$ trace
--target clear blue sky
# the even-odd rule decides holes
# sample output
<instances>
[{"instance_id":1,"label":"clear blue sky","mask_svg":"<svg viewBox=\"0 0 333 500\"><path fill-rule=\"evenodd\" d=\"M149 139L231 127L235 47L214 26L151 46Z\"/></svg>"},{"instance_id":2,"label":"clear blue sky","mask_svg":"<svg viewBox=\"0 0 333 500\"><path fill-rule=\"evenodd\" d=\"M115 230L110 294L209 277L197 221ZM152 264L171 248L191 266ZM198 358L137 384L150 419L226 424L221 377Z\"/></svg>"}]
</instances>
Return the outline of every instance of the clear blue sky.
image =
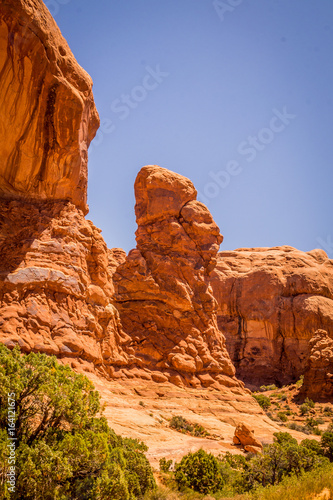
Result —
<instances>
[{"instance_id":1,"label":"clear blue sky","mask_svg":"<svg viewBox=\"0 0 333 500\"><path fill-rule=\"evenodd\" d=\"M224 236L221 250L243 247L289 245L307 251L324 245L333 259L332 189L333 185L333 60L333 0L220 0L214 4L213 0L48 0L47 4L78 61L93 78L95 100L103 126L89 150L89 218L100 228L109 247L121 247L128 251L135 246L135 225L133 184L137 173L144 164L156 164L189 177L210 209Z\"/></svg>"}]
</instances>

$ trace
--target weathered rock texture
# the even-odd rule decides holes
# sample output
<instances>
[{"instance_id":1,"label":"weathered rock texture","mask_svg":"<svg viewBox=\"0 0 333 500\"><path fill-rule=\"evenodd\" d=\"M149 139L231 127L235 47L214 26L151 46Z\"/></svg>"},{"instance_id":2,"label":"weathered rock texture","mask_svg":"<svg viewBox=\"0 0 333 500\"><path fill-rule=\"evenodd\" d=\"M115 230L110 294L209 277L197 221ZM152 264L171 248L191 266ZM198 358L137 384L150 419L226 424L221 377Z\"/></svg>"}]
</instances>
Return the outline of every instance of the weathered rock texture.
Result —
<instances>
[{"instance_id":1,"label":"weathered rock texture","mask_svg":"<svg viewBox=\"0 0 333 500\"><path fill-rule=\"evenodd\" d=\"M249 428L248 426L243 423L239 423L235 429L235 433L233 438L233 442L235 445L239 445L246 451L251 452L257 454L261 452L263 448L262 444L254 435L254 431Z\"/></svg>"},{"instance_id":2,"label":"weathered rock texture","mask_svg":"<svg viewBox=\"0 0 333 500\"><path fill-rule=\"evenodd\" d=\"M314 250L310 252L303 252L290 247L241 249L231 252L219 252L216 270L212 273L210 281L215 296L218 302L218 324L220 329L226 336L227 347L239 377L250 386L272 383L284 384L297 380L304 372L310 351L309 341L318 328L323 328L333 337L333 261L329 259L323 250Z\"/></svg>"},{"instance_id":3,"label":"weathered rock texture","mask_svg":"<svg viewBox=\"0 0 333 500\"><path fill-rule=\"evenodd\" d=\"M133 378L157 382L170 382L179 386L229 388L229 397L239 396L258 409L235 376L235 370L226 348L223 332L227 335L227 345L241 377L249 383L286 382L296 379L303 372L310 353L309 340L318 328L324 328L332 336L333 265L322 251L303 253L289 247L274 249L245 249L217 254L222 237L207 208L197 200L193 184L186 178L156 166L146 166L140 172L135 182L137 230L137 248L127 255L120 249L108 250L99 230L84 218L87 208L87 149L96 131L99 122L93 99L91 79L77 63L50 14L41 0L1 0L0 12L0 341L9 346L20 345L24 351L39 351L56 355L77 369L96 370L107 377L120 379ZM313 344L308 373L328 395L330 390L331 357L318 349L330 342L327 337Z\"/></svg>"},{"instance_id":4,"label":"weathered rock texture","mask_svg":"<svg viewBox=\"0 0 333 500\"><path fill-rule=\"evenodd\" d=\"M309 346L311 350L307 364L303 384L300 392L300 396L306 396L315 401L333 401L333 338L329 336L325 330L317 330L314 336L310 339Z\"/></svg>"},{"instance_id":5,"label":"weathered rock texture","mask_svg":"<svg viewBox=\"0 0 333 500\"><path fill-rule=\"evenodd\" d=\"M92 94L92 82L89 76L78 64L49 12L41 0L2 0L0 7L0 197L45 200L56 199L70 201L87 213L87 149L98 128L99 121Z\"/></svg>"},{"instance_id":6,"label":"weathered rock texture","mask_svg":"<svg viewBox=\"0 0 333 500\"><path fill-rule=\"evenodd\" d=\"M158 166L146 166L141 169L135 183L136 206L135 210L138 227L136 234L137 248L130 252L125 262L118 267L114 277L116 291L115 298L124 330L131 338L131 343L127 349L130 365L151 371L154 380L174 382L179 385L188 384L195 387L213 385L219 382L224 385L240 385L234 377L235 371L225 347L225 339L217 327L216 314L216 304L209 282L209 276L216 263L216 256L222 237L207 208L196 199L196 191L190 180Z\"/></svg>"},{"instance_id":7,"label":"weathered rock texture","mask_svg":"<svg viewBox=\"0 0 333 500\"><path fill-rule=\"evenodd\" d=\"M24 351L37 351L53 354L68 361L74 366L81 365L89 370L94 366L109 376L113 366L126 364L128 359L121 348L127 337L122 331L117 310L112 304L113 287L111 275L113 270L126 255L120 250L108 251L100 232L90 221L85 220L82 212L69 202L26 202L15 200L0 200L0 341L9 347L19 344Z\"/></svg>"}]
</instances>

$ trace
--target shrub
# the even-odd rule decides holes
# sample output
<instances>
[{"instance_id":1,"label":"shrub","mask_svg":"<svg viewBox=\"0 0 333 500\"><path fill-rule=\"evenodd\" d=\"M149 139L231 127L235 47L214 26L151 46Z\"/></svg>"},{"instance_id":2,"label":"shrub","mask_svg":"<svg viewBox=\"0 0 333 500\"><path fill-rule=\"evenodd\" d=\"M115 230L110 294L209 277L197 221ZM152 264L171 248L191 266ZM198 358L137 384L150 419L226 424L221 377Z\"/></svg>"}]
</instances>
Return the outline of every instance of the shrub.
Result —
<instances>
[{"instance_id":1,"label":"shrub","mask_svg":"<svg viewBox=\"0 0 333 500\"><path fill-rule=\"evenodd\" d=\"M263 385L259 387L260 392L270 391L272 390L276 390L277 388L278 387L274 384L270 385L266 385L268 386Z\"/></svg>"},{"instance_id":2,"label":"shrub","mask_svg":"<svg viewBox=\"0 0 333 500\"><path fill-rule=\"evenodd\" d=\"M277 417L283 422L289 421L288 420L286 413L282 412L278 412L277 415Z\"/></svg>"},{"instance_id":3,"label":"shrub","mask_svg":"<svg viewBox=\"0 0 333 500\"><path fill-rule=\"evenodd\" d=\"M160 470L160 471L165 473L169 472L170 468L172 464L172 460L166 460L164 456L159 462Z\"/></svg>"},{"instance_id":4,"label":"shrub","mask_svg":"<svg viewBox=\"0 0 333 500\"><path fill-rule=\"evenodd\" d=\"M310 407L305 403L303 403L300 407L300 413L303 417L304 416L309 414Z\"/></svg>"},{"instance_id":5,"label":"shrub","mask_svg":"<svg viewBox=\"0 0 333 500\"><path fill-rule=\"evenodd\" d=\"M303 384L304 379L304 375L301 375L299 379L296 383L297 384L295 384L297 388L300 388Z\"/></svg>"},{"instance_id":6,"label":"shrub","mask_svg":"<svg viewBox=\"0 0 333 500\"><path fill-rule=\"evenodd\" d=\"M309 434L312 432L305 426L304 426L294 423L296 422L292 422L287 424L286 425L286 426L293 430L294 430L305 433L305 434Z\"/></svg>"},{"instance_id":7,"label":"shrub","mask_svg":"<svg viewBox=\"0 0 333 500\"><path fill-rule=\"evenodd\" d=\"M173 416L170 422L169 426L174 429L180 432L187 433L189 433L194 436L199 437L204 437L208 435L209 435L208 431L204 429L204 427L196 423L191 423L181 416Z\"/></svg>"},{"instance_id":8,"label":"shrub","mask_svg":"<svg viewBox=\"0 0 333 500\"><path fill-rule=\"evenodd\" d=\"M309 408L313 409L315 407L315 403L313 402L314 401L308 398L305 399L305 404L307 404Z\"/></svg>"},{"instance_id":9,"label":"shrub","mask_svg":"<svg viewBox=\"0 0 333 500\"><path fill-rule=\"evenodd\" d=\"M326 416L330 416L333 415L333 409L328 406L326 406L325 408L324 406L323 412Z\"/></svg>"},{"instance_id":10,"label":"shrub","mask_svg":"<svg viewBox=\"0 0 333 500\"><path fill-rule=\"evenodd\" d=\"M291 436L292 435L287 432L276 432L273 434L274 438L274 442L278 443L281 447L282 446L289 444L292 444L297 445L297 440Z\"/></svg>"},{"instance_id":11,"label":"shrub","mask_svg":"<svg viewBox=\"0 0 333 500\"><path fill-rule=\"evenodd\" d=\"M267 410L271 405L271 403L270 398L261 394L257 395L253 395L254 399L256 399L259 405L265 410Z\"/></svg>"},{"instance_id":12,"label":"shrub","mask_svg":"<svg viewBox=\"0 0 333 500\"><path fill-rule=\"evenodd\" d=\"M9 497L14 500L21 499L47 500L57 498L64 500L78 498L85 500L105 500L111 498L115 500L130 500L142 496L146 491L155 487L151 468L144 454L147 448L143 443L118 436L108 426L105 418L97 416L101 411L99 395L87 378L72 371L68 366L60 365L55 358L38 353L22 355L17 347L12 351L0 344L0 476L5 477L8 471L8 463L6 459L6 450L8 442L7 429L8 394L10 393L16 402L14 419L16 440L16 491ZM0 482L0 498L9 499L8 483Z\"/></svg>"},{"instance_id":13,"label":"shrub","mask_svg":"<svg viewBox=\"0 0 333 500\"><path fill-rule=\"evenodd\" d=\"M194 453L189 453L183 457L180 463L175 465L175 479L179 489L183 489L184 487L188 487L200 493L206 494L215 492L222 488L223 484L223 479L220 470L218 461L212 454L208 454L203 450L201 449Z\"/></svg>"},{"instance_id":14,"label":"shrub","mask_svg":"<svg viewBox=\"0 0 333 500\"><path fill-rule=\"evenodd\" d=\"M327 431L322 434L321 439L321 445L323 449L325 456L328 457L331 462L333 461L333 432L329 431Z\"/></svg>"},{"instance_id":15,"label":"shrub","mask_svg":"<svg viewBox=\"0 0 333 500\"><path fill-rule=\"evenodd\" d=\"M301 441L300 446L302 446L312 450L316 455L323 455L324 453L324 451L320 443L317 441L313 439L305 439Z\"/></svg>"}]
</instances>

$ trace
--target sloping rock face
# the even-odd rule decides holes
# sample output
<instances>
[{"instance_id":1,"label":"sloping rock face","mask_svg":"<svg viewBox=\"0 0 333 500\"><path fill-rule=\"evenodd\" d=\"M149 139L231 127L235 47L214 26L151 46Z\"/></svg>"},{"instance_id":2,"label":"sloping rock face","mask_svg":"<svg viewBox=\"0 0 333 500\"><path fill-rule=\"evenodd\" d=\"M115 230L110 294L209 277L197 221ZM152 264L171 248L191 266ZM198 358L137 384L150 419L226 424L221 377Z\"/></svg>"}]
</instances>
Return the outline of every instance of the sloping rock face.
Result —
<instances>
[{"instance_id":1,"label":"sloping rock face","mask_svg":"<svg viewBox=\"0 0 333 500\"><path fill-rule=\"evenodd\" d=\"M172 382L178 385L189 385L195 387L215 385L239 385L234 376L235 371L225 347L225 340L217 325L216 316L216 304L209 282L209 276L216 263L216 256L222 237L208 209L196 199L196 191L192 183L186 178L157 166L146 166L141 169L135 182L136 205L135 210L138 227L136 234L137 248L130 252L125 262L119 266L113 278L116 290L115 299L124 330L132 338L127 350L130 365L142 370L150 370L154 380Z\"/></svg>"},{"instance_id":2,"label":"sloping rock face","mask_svg":"<svg viewBox=\"0 0 333 500\"><path fill-rule=\"evenodd\" d=\"M41 0L2 0L0 7L0 159L0 197L41 200L69 200L87 214L87 149L97 130L99 121L92 94L92 82L89 76L78 64L49 12Z\"/></svg>"},{"instance_id":3,"label":"sloping rock face","mask_svg":"<svg viewBox=\"0 0 333 500\"><path fill-rule=\"evenodd\" d=\"M210 282L215 296L218 302L218 324L220 329L226 336L227 347L237 372L237 376L251 387L257 387L263 384L271 383L284 384L294 382L304 373L310 350L309 341L318 328L323 328L333 337L333 263L322 250L303 252L290 247L240 249L232 252L219 252L217 265L211 276Z\"/></svg>"},{"instance_id":4,"label":"sloping rock face","mask_svg":"<svg viewBox=\"0 0 333 500\"><path fill-rule=\"evenodd\" d=\"M333 402L333 338L324 330L319 329L309 341L310 353L305 372L303 384L300 392L300 396L306 396L315 401L323 401Z\"/></svg>"}]
</instances>

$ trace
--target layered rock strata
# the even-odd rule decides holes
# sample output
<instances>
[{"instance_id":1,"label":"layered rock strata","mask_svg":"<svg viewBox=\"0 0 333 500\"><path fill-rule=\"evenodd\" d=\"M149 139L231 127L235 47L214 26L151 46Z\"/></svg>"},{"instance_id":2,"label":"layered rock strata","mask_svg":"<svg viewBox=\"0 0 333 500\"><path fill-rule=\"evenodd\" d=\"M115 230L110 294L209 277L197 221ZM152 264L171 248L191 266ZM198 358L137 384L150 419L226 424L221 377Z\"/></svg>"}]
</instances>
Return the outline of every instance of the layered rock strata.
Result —
<instances>
[{"instance_id":1,"label":"layered rock strata","mask_svg":"<svg viewBox=\"0 0 333 500\"><path fill-rule=\"evenodd\" d=\"M43 200L68 200L87 213L87 149L97 130L99 121L92 94L92 82L89 76L78 64L49 12L41 0L2 0L0 8L0 146L0 196L8 198Z\"/></svg>"},{"instance_id":2,"label":"layered rock strata","mask_svg":"<svg viewBox=\"0 0 333 500\"><path fill-rule=\"evenodd\" d=\"M235 372L225 346L225 340L217 325L216 314L216 304L209 282L209 277L216 264L216 257L222 237L208 209L196 199L196 190L189 179L157 166L146 166L141 169L135 181L135 191L136 201L135 210L138 227L136 234L137 248L129 253L125 262L118 267L113 278L116 290L115 299L124 330L132 338L127 350L130 365L152 372L153 379L157 381L170 381L179 385L208 386L220 383L226 385L240 385L234 377Z\"/></svg>"},{"instance_id":3,"label":"layered rock strata","mask_svg":"<svg viewBox=\"0 0 333 500\"><path fill-rule=\"evenodd\" d=\"M318 328L323 328L333 337L333 261L329 259L323 250L314 250L310 252L303 252L290 247L240 249L230 252L219 252L217 259L217 265L211 276L210 282L215 296L218 302L218 324L220 329L226 336L227 348L237 371L237 375L250 386L257 387L263 384L273 383L282 384L294 382L305 370L311 347L309 342Z\"/></svg>"}]
</instances>

